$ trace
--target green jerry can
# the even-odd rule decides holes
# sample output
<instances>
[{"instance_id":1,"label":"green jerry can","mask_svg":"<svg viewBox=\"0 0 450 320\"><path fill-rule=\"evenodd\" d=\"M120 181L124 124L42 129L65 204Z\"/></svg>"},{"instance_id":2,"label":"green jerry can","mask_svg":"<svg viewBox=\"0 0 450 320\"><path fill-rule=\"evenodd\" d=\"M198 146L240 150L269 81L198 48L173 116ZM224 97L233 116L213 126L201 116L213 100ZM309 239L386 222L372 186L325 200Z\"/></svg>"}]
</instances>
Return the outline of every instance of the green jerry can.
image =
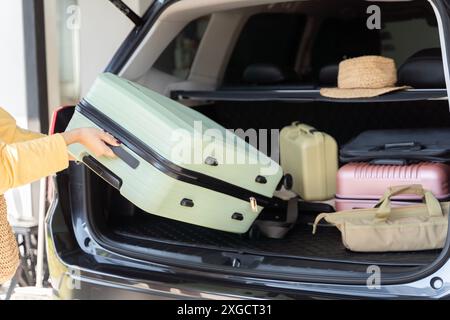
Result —
<instances>
[{"instance_id":1,"label":"green jerry can","mask_svg":"<svg viewBox=\"0 0 450 320\"><path fill-rule=\"evenodd\" d=\"M108 132L121 142L121 146L112 148L118 159L96 157L80 143L69 147L69 151L76 160L83 163L110 184L119 190L122 195L138 207L148 213L192 224L233 233L246 233L264 207L272 203L273 194L283 181L283 172L278 164L236 135L203 115L190 108L137 84L112 74L106 73L99 76L91 89L78 105L67 130L86 127L95 127Z\"/></svg>"}]
</instances>

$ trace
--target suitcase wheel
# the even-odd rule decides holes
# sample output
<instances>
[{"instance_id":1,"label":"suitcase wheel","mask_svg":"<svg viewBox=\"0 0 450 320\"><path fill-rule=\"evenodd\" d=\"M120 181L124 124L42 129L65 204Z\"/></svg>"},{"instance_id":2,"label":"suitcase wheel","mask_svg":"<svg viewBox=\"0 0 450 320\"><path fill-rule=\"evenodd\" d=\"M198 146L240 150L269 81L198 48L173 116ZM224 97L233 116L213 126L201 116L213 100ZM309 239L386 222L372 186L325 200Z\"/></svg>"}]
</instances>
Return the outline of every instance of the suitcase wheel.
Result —
<instances>
[{"instance_id":1,"label":"suitcase wheel","mask_svg":"<svg viewBox=\"0 0 450 320\"><path fill-rule=\"evenodd\" d=\"M292 175L288 174L286 174L283 179L283 185L286 190L291 190L293 186L293 179Z\"/></svg>"},{"instance_id":2,"label":"suitcase wheel","mask_svg":"<svg viewBox=\"0 0 450 320\"><path fill-rule=\"evenodd\" d=\"M276 188L277 191L281 190L282 186L283 187L287 190L291 190L293 186L293 179L292 175L288 174L287 174L283 176L283 177Z\"/></svg>"}]
</instances>

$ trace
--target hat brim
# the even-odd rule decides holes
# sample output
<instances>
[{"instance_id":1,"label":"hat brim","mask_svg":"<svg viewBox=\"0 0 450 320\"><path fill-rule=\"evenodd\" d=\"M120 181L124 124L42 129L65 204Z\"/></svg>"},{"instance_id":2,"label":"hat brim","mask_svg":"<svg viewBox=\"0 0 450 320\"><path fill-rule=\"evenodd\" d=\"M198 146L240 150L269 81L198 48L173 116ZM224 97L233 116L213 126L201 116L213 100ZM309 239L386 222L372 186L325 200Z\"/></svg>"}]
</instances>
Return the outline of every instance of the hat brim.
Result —
<instances>
[{"instance_id":1,"label":"hat brim","mask_svg":"<svg viewBox=\"0 0 450 320\"><path fill-rule=\"evenodd\" d=\"M335 88L323 88L320 90L320 94L325 97L341 99L366 98L370 98L382 95L388 93L408 89L411 87L407 86L400 86L398 87L374 88L355 88L351 89Z\"/></svg>"}]
</instances>

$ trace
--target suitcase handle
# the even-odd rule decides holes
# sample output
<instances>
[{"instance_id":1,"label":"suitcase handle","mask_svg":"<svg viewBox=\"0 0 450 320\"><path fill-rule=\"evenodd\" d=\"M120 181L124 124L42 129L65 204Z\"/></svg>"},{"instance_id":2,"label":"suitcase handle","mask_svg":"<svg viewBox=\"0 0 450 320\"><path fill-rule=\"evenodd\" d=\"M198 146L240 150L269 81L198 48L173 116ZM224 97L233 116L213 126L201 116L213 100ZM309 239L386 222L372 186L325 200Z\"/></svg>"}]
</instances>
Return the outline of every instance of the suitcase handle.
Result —
<instances>
[{"instance_id":1,"label":"suitcase handle","mask_svg":"<svg viewBox=\"0 0 450 320\"><path fill-rule=\"evenodd\" d=\"M405 142L401 143L388 143L383 146L382 149L386 150L397 149L412 151L417 151L422 149L422 147L419 143L415 142Z\"/></svg>"},{"instance_id":2,"label":"suitcase handle","mask_svg":"<svg viewBox=\"0 0 450 320\"><path fill-rule=\"evenodd\" d=\"M407 163L409 162L405 159L375 159L370 161L370 164L377 165L392 165L401 166L409 164Z\"/></svg>"},{"instance_id":3,"label":"suitcase handle","mask_svg":"<svg viewBox=\"0 0 450 320\"><path fill-rule=\"evenodd\" d=\"M108 145L117 157L123 161L129 166L133 169L137 169L140 164L140 162L123 148L119 146L116 146Z\"/></svg>"},{"instance_id":4,"label":"suitcase handle","mask_svg":"<svg viewBox=\"0 0 450 320\"><path fill-rule=\"evenodd\" d=\"M318 132L318 130L313 127L310 126L302 123L300 121L296 121L292 123L292 126L294 126L301 132L305 134L313 134L316 132Z\"/></svg>"},{"instance_id":5,"label":"suitcase handle","mask_svg":"<svg viewBox=\"0 0 450 320\"><path fill-rule=\"evenodd\" d=\"M90 156L84 156L82 160L83 163L112 186L119 191L122 185L122 180L102 164L94 158L93 157L89 155Z\"/></svg>"}]
</instances>

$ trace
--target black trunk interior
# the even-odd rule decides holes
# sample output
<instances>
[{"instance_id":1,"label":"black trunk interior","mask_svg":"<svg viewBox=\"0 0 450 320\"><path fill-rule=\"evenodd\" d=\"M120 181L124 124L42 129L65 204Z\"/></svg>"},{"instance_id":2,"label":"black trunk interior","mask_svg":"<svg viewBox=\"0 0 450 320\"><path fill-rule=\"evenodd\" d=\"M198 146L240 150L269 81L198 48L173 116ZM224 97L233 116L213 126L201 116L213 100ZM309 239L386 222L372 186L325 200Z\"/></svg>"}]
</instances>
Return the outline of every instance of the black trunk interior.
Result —
<instances>
[{"instance_id":1,"label":"black trunk interior","mask_svg":"<svg viewBox=\"0 0 450 320\"><path fill-rule=\"evenodd\" d=\"M229 129L281 129L295 121L310 125L333 136L340 146L363 131L377 129L394 129L440 127L450 127L450 119L448 102L442 100L428 101L418 101L363 103L353 103L309 102L305 103L290 102L220 102L213 105L205 105L195 108L199 111Z\"/></svg>"},{"instance_id":2,"label":"black trunk interior","mask_svg":"<svg viewBox=\"0 0 450 320\"><path fill-rule=\"evenodd\" d=\"M352 264L374 264L396 266L420 266L429 264L439 255L439 251L392 253L372 253L368 254L356 253L346 250L342 244L338 230L329 226L322 226L314 237L311 233L311 223L318 212L299 212L300 218L296 226L285 239L277 240L260 237L252 237L217 231L166 219L143 212L135 207L99 178L91 173L91 186L97 195L93 212L103 212L103 216L97 215L93 221L113 237L131 244L151 246L152 242L176 244L193 248L197 247L244 253L255 253L261 255L336 261ZM358 104L259 102L224 102L197 107L196 109L228 128L280 129L294 121L302 121L334 136L340 145L361 132L370 129L440 127L450 127L450 120L447 101L415 101L417 102Z\"/></svg>"}]
</instances>

